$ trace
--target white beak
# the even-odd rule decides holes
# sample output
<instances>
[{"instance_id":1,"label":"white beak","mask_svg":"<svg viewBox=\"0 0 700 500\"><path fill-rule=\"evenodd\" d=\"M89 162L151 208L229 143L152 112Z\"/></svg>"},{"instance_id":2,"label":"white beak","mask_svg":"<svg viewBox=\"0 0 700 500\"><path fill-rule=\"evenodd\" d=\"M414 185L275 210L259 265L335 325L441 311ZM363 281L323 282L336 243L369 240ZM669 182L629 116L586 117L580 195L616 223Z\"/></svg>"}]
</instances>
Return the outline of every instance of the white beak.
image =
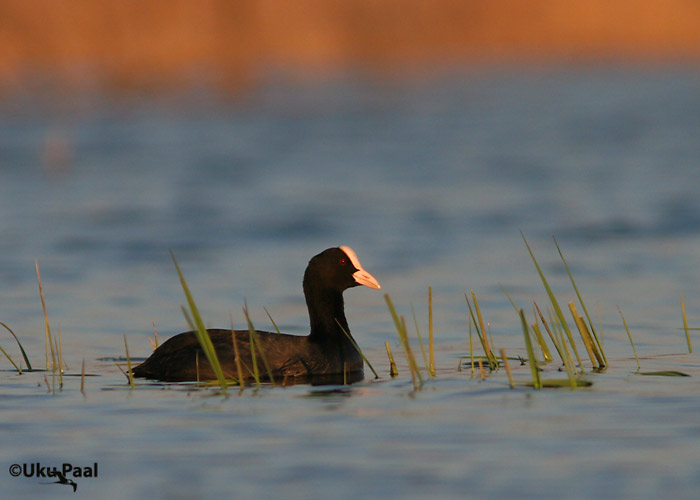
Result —
<instances>
[{"instance_id":1,"label":"white beak","mask_svg":"<svg viewBox=\"0 0 700 500\"><path fill-rule=\"evenodd\" d=\"M379 282L369 273L361 265L354 251L349 246L340 246L339 248L346 254L357 271L352 275L356 283L374 289L381 289Z\"/></svg>"}]
</instances>

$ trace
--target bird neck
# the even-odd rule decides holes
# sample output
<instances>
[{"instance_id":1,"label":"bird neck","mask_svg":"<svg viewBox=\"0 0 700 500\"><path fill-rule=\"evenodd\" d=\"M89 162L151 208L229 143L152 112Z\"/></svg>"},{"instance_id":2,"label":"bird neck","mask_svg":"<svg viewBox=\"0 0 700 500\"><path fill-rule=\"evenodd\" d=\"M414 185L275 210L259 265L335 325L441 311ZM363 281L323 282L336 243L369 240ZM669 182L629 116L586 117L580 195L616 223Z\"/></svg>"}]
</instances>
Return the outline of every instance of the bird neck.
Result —
<instances>
[{"instance_id":1,"label":"bird neck","mask_svg":"<svg viewBox=\"0 0 700 500\"><path fill-rule=\"evenodd\" d=\"M310 320L310 333L309 338L313 341L340 341L344 342L348 341L347 336L345 332L350 333L346 318L344 312L344 303L342 293L336 290L319 288L305 285L304 289Z\"/></svg>"}]
</instances>

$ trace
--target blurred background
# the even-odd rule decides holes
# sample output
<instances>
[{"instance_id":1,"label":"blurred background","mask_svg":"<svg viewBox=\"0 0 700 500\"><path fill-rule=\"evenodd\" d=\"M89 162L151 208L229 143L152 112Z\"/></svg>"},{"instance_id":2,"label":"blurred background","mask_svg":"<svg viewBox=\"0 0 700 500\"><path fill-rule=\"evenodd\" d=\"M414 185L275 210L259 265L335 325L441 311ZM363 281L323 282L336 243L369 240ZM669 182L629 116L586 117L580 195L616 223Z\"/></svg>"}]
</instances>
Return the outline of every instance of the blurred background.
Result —
<instances>
[{"instance_id":1,"label":"blurred background","mask_svg":"<svg viewBox=\"0 0 700 500\"><path fill-rule=\"evenodd\" d=\"M213 324L228 324L228 311L247 297L252 304L278 303L288 330L304 333L307 319L299 284L307 259L329 245L348 244L399 300L422 301L428 283L455 303L449 331L463 327L461 292L482 287L500 305L499 282L526 289L533 276L518 230L538 240L561 237L577 270L609 294L635 287L633 306L643 312L677 303L677 285L698 288L694 249L700 235L700 139L700 2L684 0L591 0L584 2L545 0L341 0L201 0L75 0L71 2L0 0L0 281L6 285L0 317L41 329L33 267L38 258L49 290L55 286L52 306L72 328L93 334L149 330L153 319L166 330L182 328L175 306L181 301L167 249L173 249L194 278ZM360 317L366 331L385 331L381 297L353 294L365 309L373 303L382 313ZM508 303L494 307L510 316Z\"/></svg>"}]
</instances>

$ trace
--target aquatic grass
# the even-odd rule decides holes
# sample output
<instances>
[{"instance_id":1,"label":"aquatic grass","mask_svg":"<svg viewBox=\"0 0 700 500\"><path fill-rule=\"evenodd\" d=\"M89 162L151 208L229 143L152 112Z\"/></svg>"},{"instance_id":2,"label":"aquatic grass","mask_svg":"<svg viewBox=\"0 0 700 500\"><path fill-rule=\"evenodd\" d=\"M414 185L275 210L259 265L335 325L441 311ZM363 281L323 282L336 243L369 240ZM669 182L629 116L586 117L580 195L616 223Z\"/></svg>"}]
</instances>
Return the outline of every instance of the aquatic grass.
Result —
<instances>
[{"instance_id":1,"label":"aquatic grass","mask_svg":"<svg viewBox=\"0 0 700 500\"><path fill-rule=\"evenodd\" d=\"M428 312L429 334L429 373L431 377L436 377L436 369L434 351L434 337L433 314L433 303L432 286L428 286Z\"/></svg>"},{"instance_id":2,"label":"aquatic grass","mask_svg":"<svg viewBox=\"0 0 700 500\"><path fill-rule=\"evenodd\" d=\"M422 388L424 381L414 358L403 317L399 318L399 317L391 300L389 294L385 294L384 297L395 324L400 341L403 348L415 390Z\"/></svg>"},{"instance_id":3,"label":"aquatic grass","mask_svg":"<svg viewBox=\"0 0 700 500\"><path fill-rule=\"evenodd\" d=\"M50 343L51 345L50 337L51 339L50 327L46 305L41 278L38 262L35 258L35 266L37 277L40 296L44 317L45 331L46 364L45 367L48 371L50 367L49 361Z\"/></svg>"},{"instance_id":4,"label":"aquatic grass","mask_svg":"<svg viewBox=\"0 0 700 500\"><path fill-rule=\"evenodd\" d=\"M397 367L388 341L385 341L385 346L389 360L390 364L390 374L391 378L397 377L398 373Z\"/></svg>"},{"instance_id":5,"label":"aquatic grass","mask_svg":"<svg viewBox=\"0 0 700 500\"><path fill-rule=\"evenodd\" d=\"M276 332L276 333L280 334L281 333L276 323L267 309L268 308L263 307L263 308L271 322Z\"/></svg>"},{"instance_id":6,"label":"aquatic grass","mask_svg":"<svg viewBox=\"0 0 700 500\"><path fill-rule=\"evenodd\" d=\"M473 324L483 349L491 370L495 370L498 365L494 355L489 346L488 339L483 327L483 319L481 316L476 299L475 294L472 290L472 296L475 301L473 308L466 293L465 292L465 297ZM477 309L477 315L476 317L473 309ZM477 316L479 317L479 322L477 322Z\"/></svg>"},{"instance_id":7,"label":"aquatic grass","mask_svg":"<svg viewBox=\"0 0 700 500\"><path fill-rule=\"evenodd\" d=\"M259 354L267 373L269 381L275 386L275 382L272 371L264 351L260 344L259 338L249 315L248 310L247 303L244 304L243 311L246 319L251 340L251 356L257 350ZM255 356L253 359L254 369L257 369L257 361ZM261 385L258 377L257 383L258 387Z\"/></svg>"},{"instance_id":8,"label":"aquatic grass","mask_svg":"<svg viewBox=\"0 0 700 500\"><path fill-rule=\"evenodd\" d=\"M537 303L533 301L533 306L537 313L536 317L537 319L538 315L541 322L545 328L562 362L565 363L565 357L560 348L557 342L553 333L543 315Z\"/></svg>"},{"instance_id":9,"label":"aquatic grass","mask_svg":"<svg viewBox=\"0 0 700 500\"><path fill-rule=\"evenodd\" d=\"M535 358L534 351L530 337L527 321L525 315L524 310L520 308L519 314L523 331L526 347L529 359L529 364L531 372L533 387L538 390L542 387L540 379L538 364Z\"/></svg>"},{"instance_id":10,"label":"aquatic grass","mask_svg":"<svg viewBox=\"0 0 700 500\"><path fill-rule=\"evenodd\" d=\"M355 349L360 355L364 361L368 365L370 369L373 373L376 379L380 378L377 373L368 359L364 354L349 332L344 328L336 318L336 322L348 339L352 344Z\"/></svg>"},{"instance_id":11,"label":"aquatic grass","mask_svg":"<svg viewBox=\"0 0 700 500\"><path fill-rule=\"evenodd\" d=\"M132 371L132 367L131 360L128 348L127 339L126 334L123 335L127 365L127 376L131 390L135 389L134 379Z\"/></svg>"},{"instance_id":12,"label":"aquatic grass","mask_svg":"<svg viewBox=\"0 0 700 500\"><path fill-rule=\"evenodd\" d=\"M531 330L538 344L543 355L544 361L547 362L552 361L551 353L542 335L537 322L537 315L535 314L536 321L531 325ZM516 312L518 314L520 309L517 305L503 285L500 286L502 290L513 306Z\"/></svg>"},{"instance_id":13,"label":"aquatic grass","mask_svg":"<svg viewBox=\"0 0 700 500\"><path fill-rule=\"evenodd\" d=\"M194 321L194 332L216 376L222 391L225 393L228 385L219 361L218 356L210 338L204 323L182 272L173 252L171 251L171 256L179 277L185 295ZM186 319L189 317L185 314Z\"/></svg>"},{"instance_id":14,"label":"aquatic grass","mask_svg":"<svg viewBox=\"0 0 700 500\"><path fill-rule=\"evenodd\" d=\"M553 240L569 277L580 304L588 321L588 325L590 326L590 335L594 341L597 347L597 351L598 351L603 361L599 363L603 366L607 366L607 359L603 350L592 321L575 281L565 258L556 238L553 235Z\"/></svg>"},{"instance_id":15,"label":"aquatic grass","mask_svg":"<svg viewBox=\"0 0 700 500\"><path fill-rule=\"evenodd\" d=\"M22 372L22 368L16 364L10 355L0 346L0 351L8 360L18 372L21 376Z\"/></svg>"},{"instance_id":16,"label":"aquatic grass","mask_svg":"<svg viewBox=\"0 0 700 500\"><path fill-rule=\"evenodd\" d=\"M236 335L234 327L233 318L232 314L230 315L231 327L231 331L232 343L234 351L234 359L237 371L239 385L242 391L245 387L245 383L242 370L241 362Z\"/></svg>"},{"instance_id":17,"label":"aquatic grass","mask_svg":"<svg viewBox=\"0 0 700 500\"><path fill-rule=\"evenodd\" d=\"M640 362L634 342L627 323L621 309L619 305L617 305L617 308L621 317L629 340L632 347L637 365L637 371L641 370Z\"/></svg>"},{"instance_id":18,"label":"aquatic grass","mask_svg":"<svg viewBox=\"0 0 700 500\"><path fill-rule=\"evenodd\" d=\"M582 370L583 370L582 364L571 332L556 298L540 266L535 257L533 252L522 231L521 230L521 235L543 284L556 315L570 342L578 363Z\"/></svg>"},{"instance_id":19,"label":"aquatic grass","mask_svg":"<svg viewBox=\"0 0 700 500\"><path fill-rule=\"evenodd\" d=\"M424 344L422 338L415 311L413 305L411 305L411 310L418 341L424 363L424 366L430 378L435 378L430 372L430 367Z\"/></svg>"},{"instance_id":20,"label":"aquatic grass","mask_svg":"<svg viewBox=\"0 0 700 500\"><path fill-rule=\"evenodd\" d=\"M681 294L681 307L683 323L687 342L689 353L693 353L692 345L689 331L684 301L683 294Z\"/></svg>"},{"instance_id":21,"label":"aquatic grass","mask_svg":"<svg viewBox=\"0 0 700 500\"><path fill-rule=\"evenodd\" d=\"M471 367L471 377L473 378L475 372L474 365L474 358L473 339L472 330L473 322L471 316L469 319L469 328L468 326L469 334L469 347Z\"/></svg>"},{"instance_id":22,"label":"aquatic grass","mask_svg":"<svg viewBox=\"0 0 700 500\"><path fill-rule=\"evenodd\" d=\"M148 338L150 339L148 339L152 346L155 351L159 346L158 333L155 322L153 322L154 338L155 339Z\"/></svg>"},{"instance_id":23,"label":"aquatic grass","mask_svg":"<svg viewBox=\"0 0 700 500\"><path fill-rule=\"evenodd\" d=\"M85 396L86 395L85 390L85 358L82 358L81 376L80 391L83 396Z\"/></svg>"},{"instance_id":24,"label":"aquatic grass","mask_svg":"<svg viewBox=\"0 0 700 500\"><path fill-rule=\"evenodd\" d=\"M504 348L500 348L501 359L503 364L505 368L509 383L511 389L515 388L514 387L514 384L511 369L507 359L506 352Z\"/></svg>"},{"instance_id":25,"label":"aquatic grass","mask_svg":"<svg viewBox=\"0 0 700 500\"><path fill-rule=\"evenodd\" d=\"M4 327L14 338L19 348L26 365L27 369L26 371L30 372L34 370L33 369L28 357L22 345L17 336L9 326L2 322L0 322L0 326ZM21 365L18 371L22 374ZM14 362L8 357L8 358L14 366ZM4 349L2 353L5 353Z\"/></svg>"},{"instance_id":26,"label":"aquatic grass","mask_svg":"<svg viewBox=\"0 0 700 500\"><path fill-rule=\"evenodd\" d=\"M593 369L604 368L605 364L601 355L597 350L597 346L595 345L592 337L582 317L578 315L577 310L573 301L570 301L568 305L570 311L582 339Z\"/></svg>"}]
</instances>

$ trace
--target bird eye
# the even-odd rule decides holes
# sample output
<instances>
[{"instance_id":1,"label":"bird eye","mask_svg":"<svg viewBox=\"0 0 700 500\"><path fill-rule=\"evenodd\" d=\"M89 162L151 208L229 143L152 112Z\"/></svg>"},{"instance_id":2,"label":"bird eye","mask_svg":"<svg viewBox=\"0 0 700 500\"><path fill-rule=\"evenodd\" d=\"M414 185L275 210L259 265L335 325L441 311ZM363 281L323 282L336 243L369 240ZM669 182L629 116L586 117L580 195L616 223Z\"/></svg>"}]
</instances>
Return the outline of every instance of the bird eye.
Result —
<instances>
[{"instance_id":1,"label":"bird eye","mask_svg":"<svg viewBox=\"0 0 700 500\"><path fill-rule=\"evenodd\" d=\"M346 258L342 258L339 260L339 264L342 266L345 266L347 264L347 260Z\"/></svg>"}]
</instances>

